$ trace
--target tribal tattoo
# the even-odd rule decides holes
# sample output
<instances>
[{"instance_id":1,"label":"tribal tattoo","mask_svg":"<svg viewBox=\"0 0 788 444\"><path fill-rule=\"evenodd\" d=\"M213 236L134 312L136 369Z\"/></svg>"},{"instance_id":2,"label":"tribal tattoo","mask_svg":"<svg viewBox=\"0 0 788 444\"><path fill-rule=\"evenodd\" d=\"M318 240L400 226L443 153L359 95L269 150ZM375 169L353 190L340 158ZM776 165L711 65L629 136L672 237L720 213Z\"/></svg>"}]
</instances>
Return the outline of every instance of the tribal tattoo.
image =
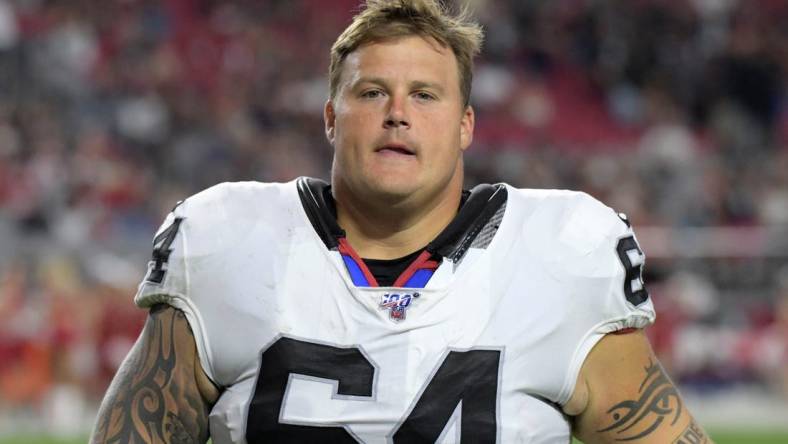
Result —
<instances>
[{"instance_id":1,"label":"tribal tattoo","mask_svg":"<svg viewBox=\"0 0 788 444\"><path fill-rule=\"evenodd\" d=\"M639 388L640 397L636 400L626 400L611 407L607 412L612 417L612 423L597 432L615 432L617 441L631 441L643 438L650 434L666 421L670 421L670 425L675 425L682 413L682 403L677 390L659 364L650 362L645 369L646 375Z\"/></svg>"},{"instance_id":2,"label":"tribal tattoo","mask_svg":"<svg viewBox=\"0 0 788 444\"><path fill-rule=\"evenodd\" d=\"M185 343L176 347L176 330L189 329L183 312L166 306L157 306L152 309L141 338L121 367L110 388L100 410L95 432L91 444L160 443L183 444L205 443L208 436L208 408L201 396L194 379L194 360L197 356L193 345Z\"/></svg>"}]
</instances>

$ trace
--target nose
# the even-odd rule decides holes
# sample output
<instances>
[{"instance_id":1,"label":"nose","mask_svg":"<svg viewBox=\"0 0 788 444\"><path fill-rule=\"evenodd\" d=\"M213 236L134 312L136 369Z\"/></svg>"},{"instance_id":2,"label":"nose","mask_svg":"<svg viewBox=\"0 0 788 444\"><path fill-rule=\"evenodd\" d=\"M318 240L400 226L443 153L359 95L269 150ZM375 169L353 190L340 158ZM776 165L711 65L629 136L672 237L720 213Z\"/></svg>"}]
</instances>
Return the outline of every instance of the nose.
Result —
<instances>
[{"instance_id":1,"label":"nose","mask_svg":"<svg viewBox=\"0 0 788 444\"><path fill-rule=\"evenodd\" d=\"M410 129L410 120L405 109L405 105L403 100L398 98L392 98L389 107L383 126L386 129L397 129L401 128Z\"/></svg>"}]
</instances>

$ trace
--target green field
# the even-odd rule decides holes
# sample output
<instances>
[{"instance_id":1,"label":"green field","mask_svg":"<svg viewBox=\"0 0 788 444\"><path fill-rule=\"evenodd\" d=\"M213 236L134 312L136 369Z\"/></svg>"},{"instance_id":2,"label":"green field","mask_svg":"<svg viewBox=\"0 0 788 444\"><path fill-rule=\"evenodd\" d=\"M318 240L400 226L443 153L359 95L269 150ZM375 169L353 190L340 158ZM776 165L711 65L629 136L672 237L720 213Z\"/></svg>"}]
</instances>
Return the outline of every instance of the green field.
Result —
<instances>
[{"instance_id":1,"label":"green field","mask_svg":"<svg viewBox=\"0 0 788 444\"><path fill-rule=\"evenodd\" d=\"M711 435L716 444L788 444L788 432L712 432ZM17 437L10 437L0 438L0 444L83 444L87 442L87 437L66 439L43 436L19 436ZM578 440L572 444L581 444Z\"/></svg>"}]
</instances>

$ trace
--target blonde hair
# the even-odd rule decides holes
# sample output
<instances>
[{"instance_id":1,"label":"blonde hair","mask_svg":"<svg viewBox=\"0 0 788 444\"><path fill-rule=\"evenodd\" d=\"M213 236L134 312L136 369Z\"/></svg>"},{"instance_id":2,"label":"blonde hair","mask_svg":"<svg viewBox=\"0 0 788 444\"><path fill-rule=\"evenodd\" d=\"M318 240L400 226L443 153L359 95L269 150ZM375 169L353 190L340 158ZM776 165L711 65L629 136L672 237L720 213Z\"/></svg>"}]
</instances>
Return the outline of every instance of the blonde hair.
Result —
<instances>
[{"instance_id":1,"label":"blonde hair","mask_svg":"<svg viewBox=\"0 0 788 444\"><path fill-rule=\"evenodd\" d=\"M452 50L457 60L461 95L465 107L469 104L472 80L473 59L480 51L483 38L482 27L471 19L467 8L463 8L459 13L452 15L440 0L367 0L365 8L353 18L352 22L337 39L331 49L331 60L329 70L330 96L333 100L338 92L342 65L347 56L362 45L367 43L414 35L431 38Z\"/></svg>"}]
</instances>

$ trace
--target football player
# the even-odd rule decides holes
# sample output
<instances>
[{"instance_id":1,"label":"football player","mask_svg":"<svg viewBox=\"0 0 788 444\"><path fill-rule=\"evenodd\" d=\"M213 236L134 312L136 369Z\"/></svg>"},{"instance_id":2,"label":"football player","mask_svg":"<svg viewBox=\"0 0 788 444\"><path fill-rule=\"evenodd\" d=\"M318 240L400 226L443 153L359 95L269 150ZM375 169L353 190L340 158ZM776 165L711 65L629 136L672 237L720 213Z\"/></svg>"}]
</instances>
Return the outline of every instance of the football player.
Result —
<instances>
[{"instance_id":1,"label":"football player","mask_svg":"<svg viewBox=\"0 0 788 444\"><path fill-rule=\"evenodd\" d=\"M654 321L654 309L641 277L644 257L627 219L587 195L569 191L516 189L505 184L481 185L463 192L463 153L474 137L474 112L469 103L472 66L482 38L481 28L463 15L451 15L435 0L370 0L331 48L330 95L324 111L326 137L335 150L331 184L305 177L286 183L235 183L218 185L187 199L172 211L155 237L152 260L134 301L151 312L141 336L121 367L103 401L91 442L96 443L216 443L569 443L573 434L585 442L692 443L709 442L650 348L642 329Z\"/></svg>"}]
</instances>

